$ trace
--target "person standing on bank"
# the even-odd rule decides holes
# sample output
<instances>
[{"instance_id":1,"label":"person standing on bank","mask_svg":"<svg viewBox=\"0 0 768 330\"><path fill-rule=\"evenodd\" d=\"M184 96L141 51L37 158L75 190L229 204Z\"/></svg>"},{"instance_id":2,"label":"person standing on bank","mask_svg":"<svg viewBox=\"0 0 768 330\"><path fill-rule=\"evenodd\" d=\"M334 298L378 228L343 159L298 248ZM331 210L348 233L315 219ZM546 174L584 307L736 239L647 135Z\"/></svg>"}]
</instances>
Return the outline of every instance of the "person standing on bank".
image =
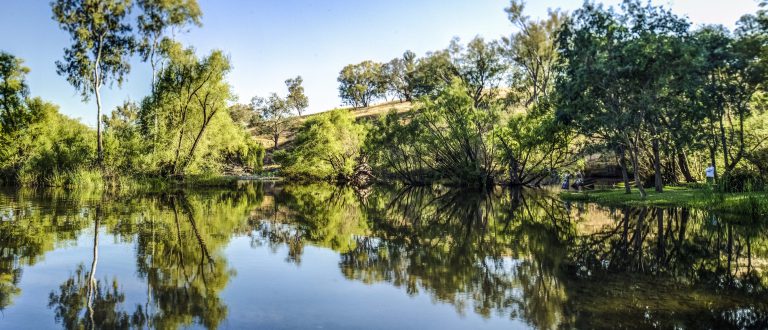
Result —
<instances>
[{"instance_id":1,"label":"person standing on bank","mask_svg":"<svg viewBox=\"0 0 768 330\"><path fill-rule=\"evenodd\" d=\"M705 170L707 184L712 184L714 183L715 175L715 168L713 164L709 164L709 165Z\"/></svg>"}]
</instances>

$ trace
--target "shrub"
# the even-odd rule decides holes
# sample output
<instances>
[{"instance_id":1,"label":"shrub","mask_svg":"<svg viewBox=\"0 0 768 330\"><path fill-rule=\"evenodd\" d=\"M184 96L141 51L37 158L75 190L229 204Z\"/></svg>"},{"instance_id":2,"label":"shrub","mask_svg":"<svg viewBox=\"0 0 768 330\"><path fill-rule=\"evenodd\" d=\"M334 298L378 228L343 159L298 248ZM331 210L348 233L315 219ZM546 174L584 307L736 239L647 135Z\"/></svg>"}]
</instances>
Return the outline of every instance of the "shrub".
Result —
<instances>
[{"instance_id":1,"label":"shrub","mask_svg":"<svg viewBox=\"0 0 768 330\"><path fill-rule=\"evenodd\" d=\"M290 152L274 154L274 160L282 165L284 173L289 176L309 178L330 179L337 177L349 177L354 170L365 135L366 130L364 126L356 123L349 110L336 110L313 116L303 123L296 133L295 146Z\"/></svg>"},{"instance_id":2,"label":"shrub","mask_svg":"<svg viewBox=\"0 0 768 330\"><path fill-rule=\"evenodd\" d=\"M58 113L58 107L37 98L29 101L29 106L39 114L27 128L14 134L1 148L4 155L12 155L12 157L4 157L0 162L5 183L9 183L25 185L48 185L65 186L72 181L70 176L74 173L91 168L95 154L95 132L79 122Z\"/></svg>"}]
</instances>

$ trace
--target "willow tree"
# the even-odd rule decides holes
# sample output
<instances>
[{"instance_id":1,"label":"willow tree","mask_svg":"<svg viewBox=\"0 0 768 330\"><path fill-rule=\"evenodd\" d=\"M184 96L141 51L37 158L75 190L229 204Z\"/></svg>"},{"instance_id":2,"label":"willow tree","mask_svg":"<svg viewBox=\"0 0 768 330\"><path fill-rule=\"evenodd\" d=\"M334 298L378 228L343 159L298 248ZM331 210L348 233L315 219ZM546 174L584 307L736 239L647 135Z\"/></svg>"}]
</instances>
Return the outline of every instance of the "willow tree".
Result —
<instances>
[{"instance_id":1,"label":"willow tree","mask_svg":"<svg viewBox=\"0 0 768 330\"><path fill-rule=\"evenodd\" d=\"M188 25L200 26L202 13L196 0L138 0L137 4L142 13L137 18L138 32L140 36L138 51L143 61L149 62L152 72L152 88L155 89L158 69L164 59L161 49L162 42L169 31L173 34L176 30ZM154 120L153 147L157 142L158 117L155 113Z\"/></svg>"},{"instance_id":2,"label":"willow tree","mask_svg":"<svg viewBox=\"0 0 768 330\"><path fill-rule=\"evenodd\" d=\"M574 164L580 147L572 129L555 121L554 110L549 98L554 91L555 78L559 71L557 40L561 26L566 18L565 14L557 10L550 10L546 19L533 20L524 15L524 5L521 1L513 0L506 10L509 20L519 29L513 35L502 39L502 54L511 65L511 91L505 96L511 112L522 109L525 113L512 113L506 123L497 127L496 136L500 149L501 159L507 167L510 185L536 185L544 179L555 174L557 170Z\"/></svg>"},{"instance_id":3,"label":"willow tree","mask_svg":"<svg viewBox=\"0 0 768 330\"><path fill-rule=\"evenodd\" d=\"M288 175L325 179L337 179L341 181L347 181L352 179L365 135L365 130L363 126L356 123L351 113L347 110L335 110L310 117L297 130L294 142L294 147L289 154L286 154L281 164Z\"/></svg>"},{"instance_id":4,"label":"willow tree","mask_svg":"<svg viewBox=\"0 0 768 330\"><path fill-rule=\"evenodd\" d=\"M492 134L493 124L499 120L497 107L482 109L475 106L477 101L467 91L467 86L456 78L449 87L445 89L434 99L427 99L415 109L417 113L410 124L416 132L414 144L424 148L423 152L416 152L423 158L420 162L437 175L454 184L473 186L489 186L494 184L496 168Z\"/></svg>"},{"instance_id":5,"label":"willow tree","mask_svg":"<svg viewBox=\"0 0 768 330\"><path fill-rule=\"evenodd\" d=\"M542 114L531 113L527 114L512 114L505 125L497 127L495 134L499 145L501 158L507 166L509 178L509 184L513 186L537 186L544 180L556 174L558 170L574 166L583 147L581 142L572 130L555 120L553 110Z\"/></svg>"},{"instance_id":6,"label":"willow tree","mask_svg":"<svg viewBox=\"0 0 768 330\"><path fill-rule=\"evenodd\" d=\"M196 56L193 48L185 48L175 43L167 49L168 64L159 74L155 92L145 100L141 116L145 117L148 112L162 113L162 142L166 147L160 152L166 154L162 157L167 166L166 171L174 175L183 175L186 169L196 160L197 154L202 145L218 148L222 148L234 142L227 140L226 134L239 132L227 112L227 102L232 99L230 88L224 78L231 68L228 58L220 51L216 50L201 59ZM221 141L220 145L212 144L208 132L210 126L218 126L214 130ZM149 120L143 119L143 126L149 125Z\"/></svg>"},{"instance_id":7,"label":"willow tree","mask_svg":"<svg viewBox=\"0 0 768 330\"><path fill-rule=\"evenodd\" d=\"M102 109L100 89L103 85L117 82L119 87L130 70L129 58L134 49L134 41L128 19L131 7L131 0L57 0L52 2L53 18L63 30L69 33L73 44L64 50L64 60L56 62L58 74L66 77L68 82L80 92L83 100L87 102L91 96L95 96L97 109L96 125L97 129L97 151L99 164L103 161L103 147L101 123L101 113Z\"/></svg>"}]
</instances>

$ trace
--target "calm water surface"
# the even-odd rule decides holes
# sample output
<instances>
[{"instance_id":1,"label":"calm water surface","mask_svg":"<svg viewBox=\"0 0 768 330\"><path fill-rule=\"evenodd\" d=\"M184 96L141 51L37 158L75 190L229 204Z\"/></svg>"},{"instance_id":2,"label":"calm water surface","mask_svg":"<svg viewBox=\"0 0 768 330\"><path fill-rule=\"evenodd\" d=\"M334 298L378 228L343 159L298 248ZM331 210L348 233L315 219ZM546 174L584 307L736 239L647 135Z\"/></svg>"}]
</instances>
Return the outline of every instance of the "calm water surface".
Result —
<instances>
[{"instance_id":1,"label":"calm water surface","mask_svg":"<svg viewBox=\"0 0 768 330\"><path fill-rule=\"evenodd\" d=\"M378 188L362 191L323 185L286 186L250 183L231 189L121 195L76 192L15 190L0 192L0 329L183 328L468 329L649 328L768 328L767 228L752 219L728 218L688 209L606 208L594 205L565 203L547 192L497 190L490 192L455 191L444 188Z\"/></svg>"}]
</instances>

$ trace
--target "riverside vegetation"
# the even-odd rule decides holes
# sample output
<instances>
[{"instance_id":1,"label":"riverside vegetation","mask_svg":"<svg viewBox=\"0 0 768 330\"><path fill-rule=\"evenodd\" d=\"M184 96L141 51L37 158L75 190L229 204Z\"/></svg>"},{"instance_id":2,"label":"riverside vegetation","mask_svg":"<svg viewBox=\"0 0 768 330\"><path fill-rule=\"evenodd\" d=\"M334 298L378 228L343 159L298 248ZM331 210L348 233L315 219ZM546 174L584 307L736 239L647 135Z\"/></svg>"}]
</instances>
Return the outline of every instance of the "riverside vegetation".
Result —
<instances>
[{"instance_id":1,"label":"riverside vegetation","mask_svg":"<svg viewBox=\"0 0 768 330\"><path fill-rule=\"evenodd\" d=\"M63 115L55 104L34 96L23 60L0 50L0 182L0 212L0 326L79 329L96 328L472 328L768 328L768 131L764 84L768 68L768 12L762 9L741 18L732 32L720 26L692 27L689 21L661 7L629 0L612 9L589 1L571 13L553 9L541 20L526 16L523 1L511 0L506 12L516 31L499 40L453 40L446 48L421 55L408 51L388 62L363 61L340 69L339 96L348 107L310 114L301 75L285 80L285 90L238 103L226 78L233 68L221 49L202 54L172 38L187 28L201 26L202 11L194 0L54 0L52 17L73 41L56 64L58 72L86 100L95 100L95 128ZM101 88L123 82L136 55L153 69L148 96L103 110ZM608 173L604 190L568 192L537 189L560 182L566 173ZM714 183L706 185L703 172L710 163L717 169Z\"/></svg>"},{"instance_id":2,"label":"riverside vegetation","mask_svg":"<svg viewBox=\"0 0 768 330\"><path fill-rule=\"evenodd\" d=\"M458 186L488 187L497 184L532 186L555 182L563 173L580 171L589 165L585 157L598 155L617 169L626 193L635 190L644 198L647 187L662 193L665 186L704 181L703 170L709 163L716 165L717 192L764 191L766 179L766 116L763 103L765 73L766 17L764 10L742 17L733 33L720 26L705 26L693 29L688 21L663 8L627 0L615 11L590 3L570 14L555 11L539 22L524 15L522 3L513 2L507 10L510 19L521 31L499 41L487 41L477 38L464 45L455 39L447 48L419 57L410 51L386 63L366 61L343 68L338 77L340 97L353 108L291 120L276 119L290 134L274 134L291 139L280 146L275 137L272 152L285 177L348 180L361 168L381 181L421 185L439 183ZM394 110L378 119L366 116L350 121L376 101L391 100L405 101L411 111ZM281 102L279 98L269 103L273 107Z\"/></svg>"},{"instance_id":3,"label":"riverside vegetation","mask_svg":"<svg viewBox=\"0 0 768 330\"><path fill-rule=\"evenodd\" d=\"M496 185L535 186L557 182L564 174L585 171L597 158L617 170L619 192L564 197L614 202L660 200L709 209L763 215L768 214L765 190L768 177L768 118L764 102L768 49L768 17L763 9L741 17L734 32L721 26L705 25L694 29L688 21L666 9L637 1L624 1L616 10L586 1L583 7L569 14L554 10L543 21L525 17L523 3L515 1L505 10L519 31L496 42L475 38L464 46L456 39L447 48L418 57L410 51L384 64L367 61L345 67L338 76L340 97L354 109L319 115L326 118L306 121L295 130L297 138L276 154L286 176L350 180L359 169L381 181L418 185L442 184L478 188ZM356 122L330 119L350 115L378 100L410 101L411 111L392 111L379 119L362 118ZM713 187L693 184L704 181L704 169L710 163L716 168ZM318 129L330 134L316 140L306 136L319 136ZM632 195L637 194L609 200L605 196Z\"/></svg>"},{"instance_id":4,"label":"riverside vegetation","mask_svg":"<svg viewBox=\"0 0 768 330\"><path fill-rule=\"evenodd\" d=\"M4 249L0 259L0 304L5 328L163 328L374 328L507 329L513 327L542 329L583 328L764 328L768 323L767 228L764 223L736 223L711 213L687 208L607 207L561 201L557 196L530 189L500 189L478 192L440 187L373 187L364 193L351 187L322 183L304 184L248 182L232 188L115 195L63 189L0 191L0 241ZM268 311L271 317L252 317Z\"/></svg>"},{"instance_id":5,"label":"riverside vegetation","mask_svg":"<svg viewBox=\"0 0 768 330\"><path fill-rule=\"evenodd\" d=\"M2 52L0 179L7 184L46 186L123 186L134 180L191 180L233 174L260 174L265 161L283 177L310 181L327 180L360 184L375 181L422 185L441 184L479 188L497 185L536 186L557 182L564 173L582 171L596 155L618 169L626 194L635 190L644 198L648 187L662 193L666 185L701 181L703 169L709 162L716 167L717 192L764 191L768 172L768 151L764 92L768 55L768 15L763 9L740 18L734 31L707 25L694 29L688 20L660 7L629 0L613 9L589 2L570 14L555 9L538 21L525 15L523 2L512 1L506 11L517 31L502 39L488 41L478 37L465 44L455 38L447 48L419 56L409 51L386 63L367 61L343 67L338 77L340 98L353 108L303 116L308 104L300 76L286 80L287 96L256 97L248 104L237 104L225 77L231 69L228 58L218 49L203 56L174 40L169 32L200 25L202 13L194 0L158 1L97 0L53 1L53 18L71 37L72 44L56 64L57 70L84 98L96 100L96 131L58 113L56 105L32 96L24 78L29 71L17 57ZM127 101L107 115L102 115L100 87L121 83L130 69L127 61L136 54L152 66L151 94L137 102ZM355 118L360 109L389 98L407 103L409 110ZM261 144L252 135L267 136L271 143Z\"/></svg>"}]
</instances>

